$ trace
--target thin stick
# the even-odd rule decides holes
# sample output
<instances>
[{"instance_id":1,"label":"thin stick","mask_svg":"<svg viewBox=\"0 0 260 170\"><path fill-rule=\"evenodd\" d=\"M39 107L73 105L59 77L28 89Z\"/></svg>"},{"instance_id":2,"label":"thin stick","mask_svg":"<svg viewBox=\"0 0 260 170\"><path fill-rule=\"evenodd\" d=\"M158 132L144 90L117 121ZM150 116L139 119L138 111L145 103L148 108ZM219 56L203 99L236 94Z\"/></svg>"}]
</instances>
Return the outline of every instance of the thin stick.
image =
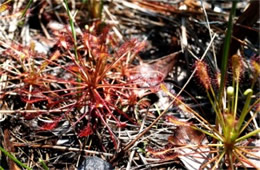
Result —
<instances>
[{"instance_id":1,"label":"thin stick","mask_svg":"<svg viewBox=\"0 0 260 170\"><path fill-rule=\"evenodd\" d=\"M50 145L33 144L29 144L17 143L13 143L13 146L16 147L21 147L38 148L48 148L53 149L64 150L78 152L84 152L88 154L92 154L108 156L110 157L114 155L113 154L102 152L95 151L91 150L82 149L70 147Z\"/></svg>"},{"instance_id":2,"label":"thin stick","mask_svg":"<svg viewBox=\"0 0 260 170\"><path fill-rule=\"evenodd\" d=\"M203 0L201 0L201 4L202 6L203 12L205 16L206 21L209 32L209 33L211 40L213 36L212 35L211 28L209 22L207 13L205 8L205 4L204 4ZM213 56L215 69L218 71L219 71L216 58L216 55L214 43L212 45Z\"/></svg>"},{"instance_id":3,"label":"thin stick","mask_svg":"<svg viewBox=\"0 0 260 170\"><path fill-rule=\"evenodd\" d=\"M140 139L140 137L141 137L157 123L160 119L160 118L164 116L164 115L171 106L176 100L177 97L180 96L180 95L188 84L194 75L196 71L196 69L194 69L193 73L192 73L187 81L184 85L183 87L176 96L176 97L166 108L150 125L143 131L132 141L123 148L124 151L128 150L136 141ZM206 55L206 54L209 49L209 48L211 45L216 35L215 33L210 43L205 52L200 60L203 60Z\"/></svg>"}]
</instances>

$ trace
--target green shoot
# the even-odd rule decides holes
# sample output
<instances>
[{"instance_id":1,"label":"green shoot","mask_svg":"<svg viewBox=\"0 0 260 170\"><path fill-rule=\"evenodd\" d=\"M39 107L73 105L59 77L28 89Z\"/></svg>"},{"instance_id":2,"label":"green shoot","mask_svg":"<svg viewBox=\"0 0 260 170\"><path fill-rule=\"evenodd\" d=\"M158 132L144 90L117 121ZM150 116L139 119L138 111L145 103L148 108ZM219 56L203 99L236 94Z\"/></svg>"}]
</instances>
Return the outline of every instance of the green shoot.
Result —
<instances>
[{"instance_id":1,"label":"green shoot","mask_svg":"<svg viewBox=\"0 0 260 170\"><path fill-rule=\"evenodd\" d=\"M33 1L34 0L29 0L28 5L27 3L26 7L23 12L21 18L23 18L30 7Z\"/></svg>"},{"instance_id":2,"label":"green shoot","mask_svg":"<svg viewBox=\"0 0 260 170\"><path fill-rule=\"evenodd\" d=\"M28 170L32 170L32 169L21 162L14 156L7 151L3 148L0 146L0 151L2 152L8 157L20 166Z\"/></svg>"},{"instance_id":3,"label":"green shoot","mask_svg":"<svg viewBox=\"0 0 260 170\"><path fill-rule=\"evenodd\" d=\"M220 87L218 95L219 103L221 103L222 97L224 90L225 83L226 77L227 67L229 51L231 39L233 24L233 19L235 15L237 0L234 0L232 3L232 8L230 13L228 25L224 43L224 48L222 57L221 72L221 76Z\"/></svg>"},{"instance_id":4,"label":"green shoot","mask_svg":"<svg viewBox=\"0 0 260 170\"><path fill-rule=\"evenodd\" d=\"M78 61L78 57L77 46L77 40L76 33L74 25L74 21L71 13L69 9L68 2L67 0L64 0L65 6L66 11L69 18L70 27L71 27L72 34L74 41L74 45L75 55L76 61Z\"/></svg>"}]
</instances>

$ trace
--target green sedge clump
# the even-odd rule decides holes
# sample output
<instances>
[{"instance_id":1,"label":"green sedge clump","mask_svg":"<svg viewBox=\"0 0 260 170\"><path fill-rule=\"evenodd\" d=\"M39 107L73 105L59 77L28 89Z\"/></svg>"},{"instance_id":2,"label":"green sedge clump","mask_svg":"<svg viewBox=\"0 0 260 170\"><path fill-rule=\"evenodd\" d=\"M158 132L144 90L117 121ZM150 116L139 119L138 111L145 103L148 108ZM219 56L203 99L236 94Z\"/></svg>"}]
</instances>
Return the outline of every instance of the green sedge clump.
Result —
<instances>
[{"instance_id":1,"label":"green sedge clump","mask_svg":"<svg viewBox=\"0 0 260 170\"><path fill-rule=\"evenodd\" d=\"M243 166L244 167L258 167L252 160L251 158L259 158L255 153L255 148L248 145L254 140L255 135L259 134L260 130L259 128L247 133L247 128L259 111L258 109L260 100L258 98L252 103L253 90L249 88L243 92L243 98L238 95L239 86L242 69L242 59L238 56L233 56L232 72L234 77L232 85L225 88L221 100L217 98L211 83L211 78L208 73L208 65L202 61L198 61L195 63L197 75L203 85L216 116L214 125L211 124L196 111L185 103L177 96L171 93L161 84L161 89L166 93L173 98L179 109L186 113L191 113L200 122L199 126L190 122L181 122L172 118L170 122L179 128L175 129L175 133L179 133L185 129L185 127L189 127L189 134L193 131L197 134L201 133L212 138L214 140L210 143L206 144L201 142L207 140L205 136L196 140L200 141L194 144L192 141L187 142L185 136L179 135L177 139L173 140L171 136L168 140L171 147L167 146L159 151L149 148L148 151L152 156L164 159L172 159L178 157L181 159L186 156L190 159L190 155L194 155L194 159L197 160L197 157L203 155L198 150L203 150L207 156L205 161L202 161L198 168L210 167L211 169L215 169L229 167L232 169ZM238 99L245 99L243 103L242 110L238 105ZM245 119L250 111L252 113L252 117L248 119ZM180 144L178 141L186 141L186 142Z\"/></svg>"}]
</instances>

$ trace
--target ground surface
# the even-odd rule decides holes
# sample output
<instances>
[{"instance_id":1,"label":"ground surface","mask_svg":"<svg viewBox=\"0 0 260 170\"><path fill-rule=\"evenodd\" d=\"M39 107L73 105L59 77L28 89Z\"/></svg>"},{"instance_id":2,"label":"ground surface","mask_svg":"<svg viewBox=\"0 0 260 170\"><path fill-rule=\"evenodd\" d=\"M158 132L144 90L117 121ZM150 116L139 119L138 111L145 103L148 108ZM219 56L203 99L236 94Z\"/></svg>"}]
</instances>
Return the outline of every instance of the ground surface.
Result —
<instances>
[{"instance_id":1,"label":"ground surface","mask_svg":"<svg viewBox=\"0 0 260 170\"><path fill-rule=\"evenodd\" d=\"M175 151L173 146L181 144L172 139L186 140L182 144L191 145L214 142L214 140L185 126L179 122L190 122L201 125L190 111L182 107L177 103L171 103L173 99L168 93L179 95L181 100L207 120L210 124L215 124L215 115L199 78L193 75L195 61L207 54L204 60L208 65L208 70L213 82L217 82L217 72L220 67L224 38L232 3L216 1L212 2L191 0L179 1L156 1L122 0L104 1L102 11L98 1L69 1L68 5L70 14L66 10L66 5L61 1L33 1L23 18L21 15L28 2L15 0L5 3L1 0L0 15L0 138L0 145L28 167L36 169L69 169L79 168L87 157L96 156L108 162L116 169L192 169L192 166L199 167L206 161L213 158L206 154L203 160L198 153L210 153L210 148L198 151L184 150ZM230 56L240 51L246 66L253 59L259 63L259 14L259 2L252 0L249 12L245 12L250 3L246 1L240 1L237 5ZM22 168L0 151L0 166L5 169L17 169ZM241 92L251 86L251 71L246 71L241 79ZM246 133L258 128L259 114L249 126ZM194 154L198 162L194 163L185 156ZM259 79L255 82L254 91L259 91ZM75 26L75 32L70 24L69 19ZM173 121L171 116L178 117L178 121ZM259 93L253 96L257 102ZM142 134L154 121L154 125ZM190 167L186 162L192 163ZM168 90L162 90L164 86ZM161 119L156 120L162 114ZM260 146L256 143L256 148Z\"/></svg>"}]
</instances>

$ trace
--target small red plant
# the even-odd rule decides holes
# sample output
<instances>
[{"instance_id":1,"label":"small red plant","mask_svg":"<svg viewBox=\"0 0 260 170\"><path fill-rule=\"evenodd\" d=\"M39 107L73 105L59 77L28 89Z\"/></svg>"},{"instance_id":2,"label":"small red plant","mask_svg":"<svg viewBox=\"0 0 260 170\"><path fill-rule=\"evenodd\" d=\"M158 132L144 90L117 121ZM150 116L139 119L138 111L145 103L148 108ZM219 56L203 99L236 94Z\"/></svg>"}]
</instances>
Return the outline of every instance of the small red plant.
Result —
<instances>
[{"instance_id":1,"label":"small red plant","mask_svg":"<svg viewBox=\"0 0 260 170\"><path fill-rule=\"evenodd\" d=\"M96 129L102 124L106 127L116 148L118 147L117 140L107 120L111 120L115 121L118 127L125 127L127 122L135 125L137 121L133 119L133 113L128 112L129 108L134 106L143 95L138 93L140 86L130 79L131 73L128 71L133 68L132 61L138 53L145 45L145 43L132 40L125 42L119 49L116 44L113 38L109 33L109 26L105 26L101 23L94 23L91 27L84 32L79 38L78 44L83 44L77 48L77 58L73 52L72 53L74 44L69 37L73 37L67 32L61 32L56 45L57 48L49 58L36 53L33 48L25 48L19 45L12 44L10 48L5 52L6 56L11 56L15 61L18 66L1 70L1 72L8 73L13 81L19 81L19 88L13 88L12 92L16 93L17 97L21 99L25 106L24 116L30 119L48 113L56 112L47 116L53 120L41 126L40 130L52 130L57 127L59 122L64 119L67 119L80 137L85 137L95 133ZM35 110L35 112L26 113L26 110ZM80 123L76 129L75 125ZM118 115L122 115L119 120ZM7 97L10 92L5 94ZM149 86L146 90L149 91ZM81 130L78 130L79 126Z\"/></svg>"}]
</instances>

